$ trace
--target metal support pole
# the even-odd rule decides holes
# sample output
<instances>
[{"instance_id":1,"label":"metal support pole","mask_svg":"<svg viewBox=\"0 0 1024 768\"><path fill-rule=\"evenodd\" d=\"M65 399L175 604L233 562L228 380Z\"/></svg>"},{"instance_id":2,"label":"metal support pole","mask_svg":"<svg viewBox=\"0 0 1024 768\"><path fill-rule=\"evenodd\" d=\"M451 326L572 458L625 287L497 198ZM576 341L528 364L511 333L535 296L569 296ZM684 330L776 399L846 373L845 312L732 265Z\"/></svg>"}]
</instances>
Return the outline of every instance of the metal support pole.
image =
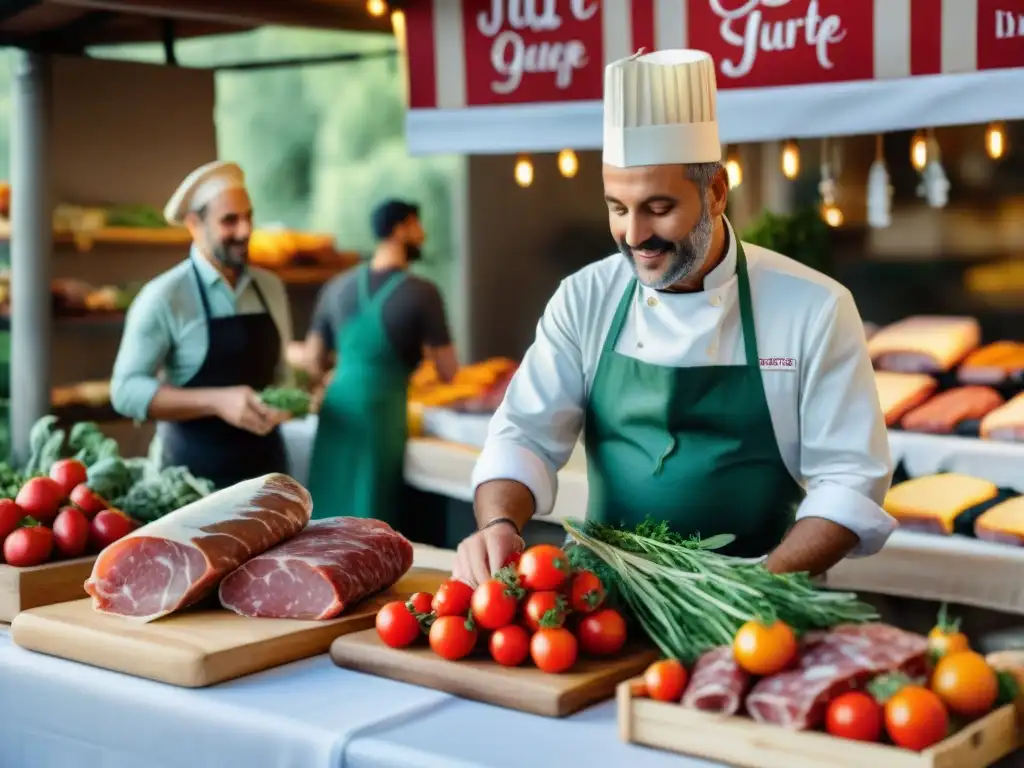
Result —
<instances>
[{"instance_id":1,"label":"metal support pole","mask_svg":"<svg viewBox=\"0 0 1024 768\"><path fill-rule=\"evenodd\" d=\"M11 140L12 233L11 238L11 401L10 410L12 455L19 465L29 457L29 433L36 420L50 411L52 316L50 285L53 240L52 229L53 209L49 138L49 121L52 84L49 58L44 54L21 51L18 55L12 87Z\"/></svg>"}]
</instances>

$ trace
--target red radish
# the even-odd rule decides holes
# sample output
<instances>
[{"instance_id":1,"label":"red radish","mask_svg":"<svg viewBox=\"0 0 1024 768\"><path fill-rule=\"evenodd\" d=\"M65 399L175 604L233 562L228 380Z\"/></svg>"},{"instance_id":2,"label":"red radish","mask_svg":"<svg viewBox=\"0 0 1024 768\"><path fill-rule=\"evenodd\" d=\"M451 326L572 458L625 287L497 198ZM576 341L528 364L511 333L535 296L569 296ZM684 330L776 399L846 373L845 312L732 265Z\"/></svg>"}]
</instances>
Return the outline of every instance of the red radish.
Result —
<instances>
[{"instance_id":1,"label":"red radish","mask_svg":"<svg viewBox=\"0 0 1024 768\"><path fill-rule=\"evenodd\" d=\"M53 548L53 535L51 530L41 525L18 528L8 535L3 544L3 553L5 561L11 566L20 567L28 567L43 564L49 559Z\"/></svg>"},{"instance_id":2,"label":"red radish","mask_svg":"<svg viewBox=\"0 0 1024 768\"><path fill-rule=\"evenodd\" d=\"M0 543L14 530L26 515L24 511L11 499L0 499Z\"/></svg>"},{"instance_id":3,"label":"red radish","mask_svg":"<svg viewBox=\"0 0 1024 768\"><path fill-rule=\"evenodd\" d=\"M35 477L27 481L20 489L15 500L17 505L28 515L45 524L51 523L56 516L64 497L61 487L52 479L48 477Z\"/></svg>"},{"instance_id":4,"label":"red radish","mask_svg":"<svg viewBox=\"0 0 1024 768\"><path fill-rule=\"evenodd\" d=\"M50 469L49 476L61 487L65 500L69 497L73 489L78 485L87 481L87 469L83 463L75 459L63 459L55 462Z\"/></svg>"},{"instance_id":5,"label":"red radish","mask_svg":"<svg viewBox=\"0 0 1024 768\"><path fill-rule=\"evenodd\" d=\"M92 520L90 525L89 538L90 548L97 553L107 546L125 536L137 527L137 523L122 512L110 509L106 509L98 513Z\"/></svg>"},{"instance_id":6,"label":"red radish","mask_svg":"<svg viewBox=\"0 0 1024 768\"><path fill-rule=\"evenodd\" d=\"M76 506L90 519L94 517L100 512L108 508L109 504L100 496L90 489L88 485L83 482L74 487L70 494L70 500Z\"/></svg>"},{"instance_id":7,"label":"red radish","mask_svg":"<svg viewBox=\"0 0 1024 768\"><path fill-rule=\"evenodd\" d=\"M55 520L52 527L55 546L60 553L68 557L80 557L85 553L89 539L90 527L89 521L81 510L71 506L62 507Z\"/></svg>"}]
</instances>

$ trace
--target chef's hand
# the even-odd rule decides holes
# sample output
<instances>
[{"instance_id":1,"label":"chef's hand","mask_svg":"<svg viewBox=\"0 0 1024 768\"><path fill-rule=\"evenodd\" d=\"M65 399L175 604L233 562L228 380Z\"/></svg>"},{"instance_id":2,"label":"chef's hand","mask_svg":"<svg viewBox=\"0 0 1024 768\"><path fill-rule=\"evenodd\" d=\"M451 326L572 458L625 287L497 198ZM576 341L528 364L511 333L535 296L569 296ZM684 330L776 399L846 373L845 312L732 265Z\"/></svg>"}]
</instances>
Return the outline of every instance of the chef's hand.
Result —
<instances>
[{"instance_id":1,"label":"chef's hand","mask_svg":"<svg viewBox=\"0 0 1024 768\"><path fill-rule=\"evenodd\" d=\"M474 587L488 579L505 564L509 556L524 549L525 543L511 523L502 522L481 529L462 541L457 548L455 565L453 569L453 578L463 581Z\"/></svg>"},{"instance_id":2,"label":"chef's hand","mask_svg":"<svg viewBox=\"0 0 1024 768\"><path fill-rule=\"evenodd\" d=\"M236 427L261 436L268 434L287 418L287 413L264 404L256 391L246 386L222 388L218 393L217 413L222 420Z\"/></svg>"}]
</instances>

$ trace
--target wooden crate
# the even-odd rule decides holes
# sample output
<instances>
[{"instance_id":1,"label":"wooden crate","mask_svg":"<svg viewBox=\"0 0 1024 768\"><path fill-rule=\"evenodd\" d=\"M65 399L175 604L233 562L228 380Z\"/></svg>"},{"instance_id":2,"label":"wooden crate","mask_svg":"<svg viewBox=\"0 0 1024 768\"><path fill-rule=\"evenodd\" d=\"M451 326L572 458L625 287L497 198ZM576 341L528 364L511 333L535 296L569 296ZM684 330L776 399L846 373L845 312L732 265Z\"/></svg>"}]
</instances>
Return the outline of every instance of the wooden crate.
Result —
<instances>
[{"instance_id":1,"label":"wooden crate","mask_svg":"<svg viewBox=\"0 0 1024 768\"><path fill-rule=\"evenodd\" d=\"M843 740L821 732L797 732L757 722L745 717L716 715L632 695L630 686L639 680L619 684L617 691L618 719L621 738L625 741L748 768L866 768L986 768L1017 749L1021 743L1017 708L1013 705L1007 705L972 723L942 742L920 753L886 745Z\"/></svg>"},{"instance_id":2,"label":"wooden crate","mask_svg":"<svg viewBox=\"0 0 1024 768\"><path fill-rule=\"evenodd\" d=\"M95 556L76 559L23 568L0 564L0 622L10 623L18 613L27 609L86 598L84 583L91 573Z\"/></svg>"}]
</instances>

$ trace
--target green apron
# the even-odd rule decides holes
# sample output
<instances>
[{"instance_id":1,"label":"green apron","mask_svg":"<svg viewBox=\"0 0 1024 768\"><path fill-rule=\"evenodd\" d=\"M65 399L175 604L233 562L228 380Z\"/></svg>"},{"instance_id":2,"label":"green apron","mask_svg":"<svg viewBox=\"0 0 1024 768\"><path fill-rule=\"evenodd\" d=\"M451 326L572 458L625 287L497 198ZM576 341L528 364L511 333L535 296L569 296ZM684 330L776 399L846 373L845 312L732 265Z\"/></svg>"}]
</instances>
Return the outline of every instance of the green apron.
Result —
<instances>
[{"instance_id":1,"label":"green apron","mask_svg":"<svg viewBox=\"0 0 1024 768\"><path fill-rule=\"evenodd\" d=\"M369 290L369 266L361 268L356 278L358 285L358 310L338 332L335 346L338 362L334 375L324 394L310 464L308 488L313 498L313 518L348 516L379 519L397 527L404 488L404 460L407 437L407 395L410 370L396 353L387 335L383 319L383 306L405 278L405 273L395 273L371 298Z\"/></svg>"},{"instance_id":2,"label":"green apron","mask_svg":"<svg viewBox=\"0 0 1024 768\"><path fill-rule=\"evenodd\" d=\"M737 366L667 367L644 362L616 352L615 346L639 286L635 279L631 280L619 303L601 355L587 407L585 435L589 490L588 519L611 525L635 526L647 519L665 521L678 535L708 537L727 532L737 538L724 552L743 557L761 557L778 545L792 524L795 509L804 492L783 463L774 432L760 372L746 260L741 244L737 244L737 270L740 312L746 362Z\"/></svg>"}]
</instances>

